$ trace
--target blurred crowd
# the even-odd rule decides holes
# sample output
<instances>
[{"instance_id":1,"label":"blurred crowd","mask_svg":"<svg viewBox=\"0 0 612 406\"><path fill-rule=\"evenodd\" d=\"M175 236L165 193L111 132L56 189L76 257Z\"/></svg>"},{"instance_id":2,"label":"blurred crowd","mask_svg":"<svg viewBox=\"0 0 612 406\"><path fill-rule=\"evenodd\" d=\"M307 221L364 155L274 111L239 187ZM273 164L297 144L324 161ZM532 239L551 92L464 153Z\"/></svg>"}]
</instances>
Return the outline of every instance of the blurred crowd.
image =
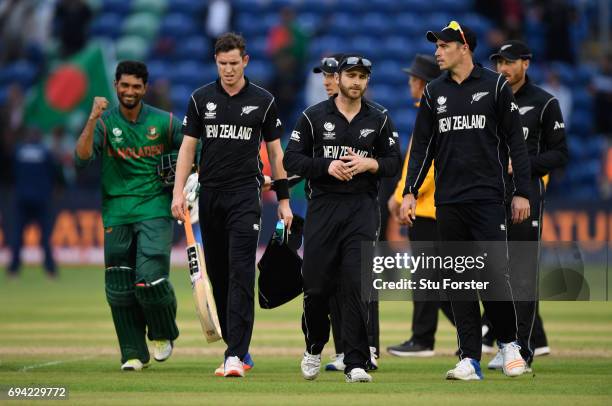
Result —
<instances>
[{"instance_id":1,"label":"blurred crowd","mask_svg":"<svg viewBox=\"0 0 612 406\"><path fill-rule=\"evenodd\" d=\"M37 68L27 84L12 81L10 73L0 76L0 184L7 186L15 179L13 170L16 147L27 139L35 139L49 149L60 168L62 182L69 186L96 184L95 176L76 177L72 163L72 150L78 126L61 126L35 137L27 136L41 131L30 127L24 114L28 87L45 77L52 61L67 58L79 52L90 40L91 26L98 16L104 0L4 0L0 5L0 71L24 60ZM612 52L598 46L597 2L573 0L473 0L473 11L490 23L486 35L478 40L483 48L493 50L506 38L520 38L527 41L534 52L534 74L539 73L545 88L559 99L567 123L572 121L574 108L583 101L575 99L575 90L566 81L565 72L557 70L558 66L593 66L583 89L592 100L592 134L602 134L612 140ZM320 99L321 91L310 73L314 59L322 56L312 54L311 46L330 31L330 16L324 16L316 22L300 19L300 12L308 8L308 2L277 2L286 6L278 8L275 23L270 25L264 45L267 83L261 83L271 90L277 98L281 116L289 131L300 109ZM220 33L241 28L236 25L237 15L250 12L244 7L249 1L210 0L194 16L200 34L210 45ZM184 108L173 101L173 82L166 77L153 77L146 100L153 105L179 113ZM608 143L601 151L603 186L612 182L612 153ZM164 37L156 39L152 46L157 56L170 51L176 44ZM406 109L410 108L406 89L399 89L405 93ZM401 60L409 61L414 55L402 55ZM347 50L327 49L323 54ZM390 109L394 118L403 113ZM212 57L203 57L204 61L212 65ZM604 197L610 188L602 187ZM577 132L574 127L569 135Z\"/></svg>"}]
</instances>

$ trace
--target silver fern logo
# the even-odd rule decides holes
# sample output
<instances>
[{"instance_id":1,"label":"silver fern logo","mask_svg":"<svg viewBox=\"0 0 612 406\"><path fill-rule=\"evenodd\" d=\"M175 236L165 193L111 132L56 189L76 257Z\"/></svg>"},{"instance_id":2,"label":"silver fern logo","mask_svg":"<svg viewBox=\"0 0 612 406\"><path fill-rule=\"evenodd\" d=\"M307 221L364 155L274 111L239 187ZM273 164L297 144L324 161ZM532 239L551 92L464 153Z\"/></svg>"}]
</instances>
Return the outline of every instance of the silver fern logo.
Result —
<instances>
[{"instance_id":1,"label":"silver fern logo","mask_svg":"<svg viewBox=\"0 0 612 406\"><path fill-rule=\"evenodd\" d=\"M375 131L374 129L369 129L365 128L367 129L361 129L360 132L360 137L366 138L367 136Z\"/></svg>"},{"instance_id":2,"label":"silver fern logo","mask_svg":"<svg viewBox=\"0 0 612 406\"><path fill-rule=\"evenodd\" d=\"M243 108L242 106L242 111L241 115L247 115L251 112L259 108L259 106L244 106Z\"/></svg>"},{"instance_id":3,"label":"silver fern logo","mask_svg":"<svg viewBox=\"0 0 612 406\"><path fill-rule=\"evenodd\" d=\"M490 93L488 92L478 92L472 95L472 97L471 104L480 100L484 97Z\"/></svg>"}]
</instances>

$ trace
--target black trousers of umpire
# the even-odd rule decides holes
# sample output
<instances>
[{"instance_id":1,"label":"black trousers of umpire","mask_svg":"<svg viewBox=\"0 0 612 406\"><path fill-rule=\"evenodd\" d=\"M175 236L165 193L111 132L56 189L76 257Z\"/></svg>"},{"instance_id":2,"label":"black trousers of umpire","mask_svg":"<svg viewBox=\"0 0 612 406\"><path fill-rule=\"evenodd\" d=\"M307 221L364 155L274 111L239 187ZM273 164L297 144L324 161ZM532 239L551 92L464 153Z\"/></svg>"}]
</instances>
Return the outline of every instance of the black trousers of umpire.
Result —
<instances>
[{"instance_id":1,"label":"black trousers of umpire","mask_svg":"<svg viewBox=\"0 0 612 406\"><path fill-rule=\"evenodd\" d=\"M439 241L507 241L506 231L507 225L505 208L503 204L489 203L463 203L455 204L441 205L437 207L437 218ZM475 294L473 299L467 299L462 295L458 297L458 292L446 291L450 301L458 336L458 344L461 359L468 357L480 361L482 348L481 316L478 298ZM495 330L498 340L504 343L515 341L517 336L516 315L513 302L509 301L483 301L484 308ZM507 247L499 252L488 253L490 257L499 260L499 265L490 271L495 273L494 278L501 283L509 283L508 278Z\"/></svg>"},{"instance_id":2,"label":"black trousers of umpire","mask_svg":"<svg viewBox=\"0 0 612 406\"><path fill-rule=\"evenodd\" d=\"M337 194L318 197L309 202L304 230L304 260L302 270L304 285L304 311L302 317L302 328L305 336L306 350L312 354L320 354L329 339L330 325L330 299L339 290L341 298L342 339L344 353L345 373L354 368L366 368L366 364L370 357L367 328L369 315L367 304L370 298L363 298L361 292L361 245L363 241L376 241L379 224L378 205L376 198L367 194L355 194L345 195Z\"/></svg>"},{"instance_id":3,"label":"black trousers of umpire","mask_svg":"<svg viewBox=\"0 0 612 406\"><path fill-rule=\"evenodd\" d=\"M252 335L254 319L254 294L256 253L259 236L261 209L260 190L254 189L249 191L230 192L202 190L199 199L199 213L204 251L208 274L211 282L223 338L227 346L225 357L236 356L242 359L248 351Z\"/></svg>"},{"instance_id":4,"label":"black trousers of umpire","mask_svg":"<svg viewBox=\"0 0 612 406\"><path fill-rule=\"evenodd\" d=\"M511 270L511 284L515 289L522 284L527 284L531 287L537 286L539 280L538 275L539 245L538 243L541 237L541 230L544 202L544 184L540 178L534 178L531 183L530 198L531 217L523 223L509 225L508 235ZM533 358L533 350L538 347L547 345L547 339L538 310L538 301L525 301L515 301L518 328L517 332L523 358L530 364ZM533 244L512 245L512 241L533 241ZM528 277L528 280L516 280L512 275L520 274L521 278ZM498 338L495 329L491 327L493 337ZM514 269L518 266L529 268L527 269ZM485 312L484 318L488 319L489 315Z\"/></svg>"},{"instance_id":5,"label":"black trousers of umpire","mask_svg":"<svg viewBox=\"0 0 612 406\"><path fill-rule=\"evenodd\" d=\"M413 304L412 327L412 335L411 340L416 343L433 349L435 342L435 333L437 329L438 321L438 310L441 310L451 323L454 323L450 302L446 301L437 301L430 298L423 298L424 300L419 300L419 297L413 297ZM420 241L427 242L438 241L438 236L436 220L431 218L417 216L412 226L408 228L408 234L413 250L413 254L417 251L421 252L418 242ZM425 252L426 255L436 255L436 252Z\"/></svg>"}]
</instances>

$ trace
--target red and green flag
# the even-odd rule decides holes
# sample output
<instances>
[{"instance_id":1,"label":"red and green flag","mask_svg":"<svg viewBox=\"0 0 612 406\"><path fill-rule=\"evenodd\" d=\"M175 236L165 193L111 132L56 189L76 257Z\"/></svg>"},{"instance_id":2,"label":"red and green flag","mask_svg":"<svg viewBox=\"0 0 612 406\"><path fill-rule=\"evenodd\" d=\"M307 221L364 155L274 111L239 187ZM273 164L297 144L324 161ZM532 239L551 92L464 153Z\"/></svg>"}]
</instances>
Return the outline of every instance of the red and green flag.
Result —
<instances>
[{"instance_id":1,"label":"red and green flag","mask_svg":"<svg viewBox=\"0 0 612 406\"><path fill-rule=\"evenodd\" d=\"M104 96L112 103L112 90L103 51L99 45L91 45L79 53L64 61L59 62L40 83L35 86L29 96L26 107L26 118L27 124L36 126L47 132L60 124L72 128L82 126L90 111L94 96Z\"/></svg>"}]
</instances>

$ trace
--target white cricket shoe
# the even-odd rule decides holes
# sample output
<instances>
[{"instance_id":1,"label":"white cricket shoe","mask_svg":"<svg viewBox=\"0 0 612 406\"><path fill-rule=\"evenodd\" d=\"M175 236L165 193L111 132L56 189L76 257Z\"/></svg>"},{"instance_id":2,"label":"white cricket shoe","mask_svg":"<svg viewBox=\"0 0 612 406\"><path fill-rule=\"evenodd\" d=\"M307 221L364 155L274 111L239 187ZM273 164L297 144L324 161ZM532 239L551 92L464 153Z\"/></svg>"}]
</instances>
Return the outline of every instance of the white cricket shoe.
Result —
<instances>
[{"instance_id":1,"label":"white cricket shoe","mask_svg":"<svg viewBox=\"0 0 612 406\"><path fill-rule=\"evenodd\" d=\"M345 365L343 361L344 360L344 356L343 352L335 355L334 354L331 358L332 362L327 363L325 366L325 370L328 371L344 371L345 367Z\"/></svg>"},{"instance_id":2,"label":"white cricket shoe","mask_svg":"<svg viewBox=\"0 0 612 406\"><path fill-rule=\"evenodd\" d=\"M224 377L244 377L244 368L243 363L238 356L230 356L225 360L224 369Z\"/></svg>"},{"instance_id":3,"label":"white cricket shoe","mask_svg":"<svg viewBox=\"0 0 612 406\"><path fill-rule=\"evenodd\" d=\"M319 375L321 363L321 354L313 355L305 351L303 358L301 362L301 369L303 378L307 380L314 380Z\"/></svg>"},{"instance_id":4,"label":"white cricket shoe","mask_svg":"<svg viewBox=\"0 0 612 406\"><path fill-rule=\"evenodd\" d=\"M170 340L153 340L152 342L154 349L154 359L159 362L162 362L166 360L171 356L173 349L173 342Z\"/></svg>"},{"instance_id":5,"label":"white cricket shoe","mask_svg":"<svg viewBox=\"0 0 612 406\"><path fill-rule=\"evenodd\" d=\"M494 358L488 363L487 368L491 370L498 370L503 369L503 356L502 351L503 350L499 349L496 354Z\"/></svg>"},{"instance_id":6,"label":"white cricket shoe","mask_svg":"<svg viewBox=\"0 0 612 406\"><path fill-rule=\"evenodd\" d=\"M126 371L140 371L149 366L149 363L143 363L138 359L131 359L127 361L121 366L121 370Z\"/></svg>"},{"instance_id":7,"label":"white cricket shoe","mask_svg":"<svg viewBox=\"0 0 612 406\"><path fill-rule=\"evenodd\" d=\"M520 353L520 347L515 341L510 343L500 344L501 351L503 359L503 371L505 375L510 377L514 377L522 375L525 371L526 367L526 362L522 357Z\"/></svg>"},{"instance_id":8,"label":"white cricket shoe","mask_svg":"<svg viewBox=\"0 0 612 406\"><path fill-rule=\"evenodd\" d=\"M352 370L345 374L346 383L368 382L372 382L372 377L362 368L353 368Z\"/></svg>"},{"instance_id":9,"label":"white cricket shoe","mask_svg":"<svg viewBox=\"0 0 612 406\"><path fill-rule=\"evenodd\" d=\"M482 380L483 378L479 362L473 359L469 358L464 358L456 364L455 368L448 371L446 375L446 380Z\"/></svg>"}]
</instances>

